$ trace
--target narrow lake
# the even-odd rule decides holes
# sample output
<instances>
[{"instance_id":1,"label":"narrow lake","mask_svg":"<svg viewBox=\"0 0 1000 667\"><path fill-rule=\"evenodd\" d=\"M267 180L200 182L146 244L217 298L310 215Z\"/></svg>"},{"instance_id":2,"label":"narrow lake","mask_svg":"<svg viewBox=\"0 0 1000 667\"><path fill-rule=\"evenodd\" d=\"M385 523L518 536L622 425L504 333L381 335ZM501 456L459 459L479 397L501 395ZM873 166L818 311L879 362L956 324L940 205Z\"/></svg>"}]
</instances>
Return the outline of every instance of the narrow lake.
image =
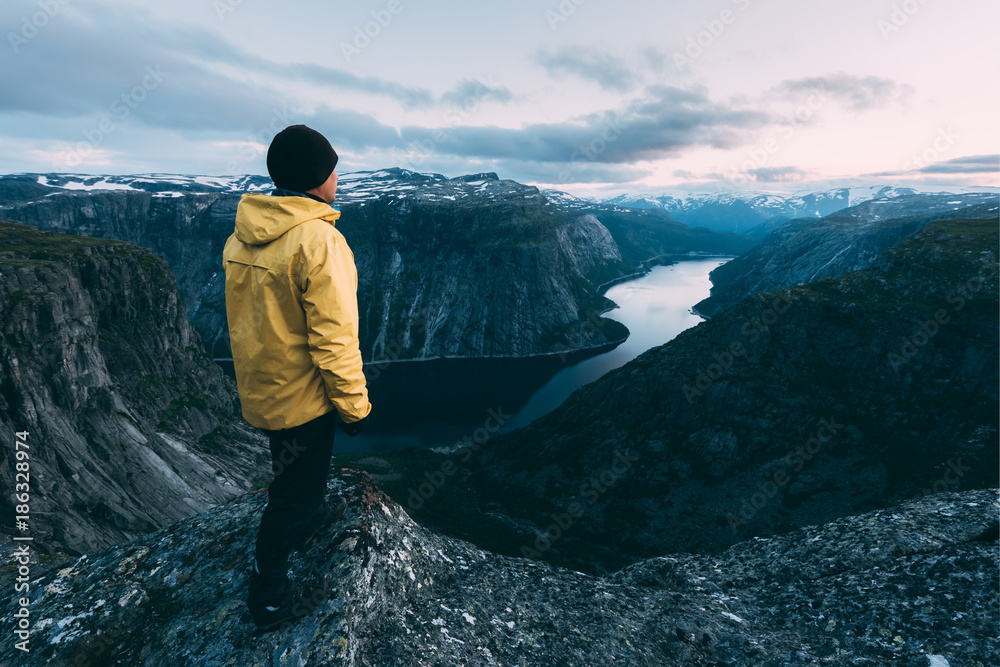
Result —
<instances>
[{"instance_id":1,"label":"narrow lake","mask_svg":"<svg viewBox=\"0 0 1000 667\"><path fill-rule=\"evenodd\" d=\"M334 452L379 452L411 446L453 446L467 438L477 439L523 426L561 404L574 390L623 365L650 348L661 345L703 320L691 312L691 307L710 294L709 272L732 257L698 257L676 256L673 264L653 267L647 275L612 286L604 294L619 306L603 315L626 324L631 333L627 340L609 351L520 358L445 359L369 364L365 367L373 409L367 430L354 439L338 431ZM231 361L217 360L231 376Z\"/></svg>"}]
</instances>

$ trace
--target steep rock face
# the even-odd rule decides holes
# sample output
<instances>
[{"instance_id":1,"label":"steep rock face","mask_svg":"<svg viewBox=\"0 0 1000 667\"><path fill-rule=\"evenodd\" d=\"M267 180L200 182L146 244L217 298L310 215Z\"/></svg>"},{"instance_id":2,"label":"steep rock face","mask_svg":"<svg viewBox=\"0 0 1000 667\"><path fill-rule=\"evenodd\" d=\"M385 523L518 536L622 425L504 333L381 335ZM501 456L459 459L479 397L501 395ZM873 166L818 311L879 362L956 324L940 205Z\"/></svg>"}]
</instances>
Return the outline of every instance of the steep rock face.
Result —
<instances>
[{"instance_id":1,"label":"steep rock face","mask_svg":"<svg viewBox=\"0 0 1000 667\"><path fill-rule=\"evenodd\" d=\"M619 248L609 230L591 213L573 218L556 229L557 240L566 262L578 278L588 280L592 278L596 281L610 270L624 268Z\"/></svg>"},{"instance_id":2,"label":"steep rock face","mask_svg":"<svg viewBox=\"0 0 1000 667\"><path fill-rule=\"evenodd\" d=\"M344 215L338 223L358 258L362 348L366 361L447 356L514 356L599 347L622 339L627 333L620 324L598 317L612 304L598 295L597 286L636 272L641 261L663 253L720 252L735 254L753 245L747 237L687 228L660 211L631 211L611 207L580 212L549 204L536 188L497 178L496 174L476 174L455 178L391 169L342 175L336 200ZM220 263L223 244L231 233L240 190L267 191L270 182L259 177L231 179L158 175L130 176L17 175L0 178L0 213L40 229L126 240L149 248L166 258L175 275L187 313L213 357L230 357L224 306L224 277Z\"/></svg>"},{"instance_id":3,"label":"steep rock face","mask_svg":"<svg viewBox=\"0 0 1000 667\"><path fill-rule=\"evenodd\" d=\"M214 342L225 327L225 313L221 253L226 239L233 231L238 195L216 192L159 196L150 192L131 190L104 190L81 192L57 190L47 196L7 206L1 211L2 215L39 229L120 240L148 248L165 258L174 276L188 316L213 356L230 356L226 347L215 349Z\"/></svg>"},{"instance_id":4,"label":"steep rock face","mask_svg":"<svg viewBox=\"0 0 1000 667\"><path fill-rule=\"evenodd\" d=\"M490 356L522 356L598 346L622 340L628 332L620 323L597 317L614 303L597 294L595 286L601 278L626 272L620 254L607 231L593 217L568 214L549 205L541 197L519 195L495 199L487 210L477 201L415 202L386 196L343 211L347 220L342 226L351 241L360 276L359 301L362 311L362 352L366 359Z\"/></svg>"},{"instance_id":5,"label":"steep rock face","mask_svg":"<svg viewBox=\"0 0 1000 667\"><path fill-rule=\"evenodd\" d=\"M595 219L550 208L536 189L484 174L452 179L394 170L345 179L337 198L344 216L338 224L355 252L359 273L362 349L367 361L445 356L514 356L602 346L623 339L627 332L619 323L597 317L613 305L597 293L595 280L628 273L617 248ZM163 183L151 178L151 183L109 184L126 189L77 192L55 189L47 196L9 204L3 214L39 228L121 239L143 245L164 256L178 278L179 288L191 319L214 357L230 357L225 312L221 250L232 230L239 194L221 190L189 194L192 184L175 184L176 192L162 190ZM27 187L18 180L17 193Z\"/></svg>"},{"instance_id":6,"label":"steep rock face","mask_svg":"<svg viewBox=\"0 0 1000 667\"><path fill-rule=\"evenodd\" d=\"M485 512L512 517L512 529L523 534L524 544L556 562L597 569L619 566L634 558L675 551L717 551L747 536L773 533L875 507L932 490L997 485L998 312L997 219L935 221L888 252L871 268L777 292L757 294L573 393L562 406L530 425L485 442L470 464ZM552 545L540 536L568 518L573 526Z\"/></svg>"},{"instance_id":7,"label":"steep rock face","mask_svg":"<svg viewBox=\"0 0 1000 667\"><path fill-rule=\"evenodd\" d=\"M0 424L6 432L29 431L31 515L30 530L37 548L50 552L86 553L141 535L246 492L269 458L261 435L241 421L235 386L204 353L181 305L173 278L164 261L145 250L124 243L38 231L16 223L0 221ZM14 444L0 450L0 478L4 489L14 489ZM14 505L10 493L0 499L4 532L14 531Z\"/></svg>"},{"instance_id":8,"label":"steep rock face","mask_svg":"<svg viewBox=\"0 0 1000 667\"><path fill-rule=\"evenodd\" d=\"M594 216L606 227L619 247L623 258L634 267L640 267L642 263L665 255L678 254L711 254L736 255L751 249L758 241L748 236L726 231L717 231L702 227L691 227L675 219L664 210L628 208L609 204L595 203L545 191L547 199L565 209Z\"/></svg>"},{"instance_id":9,"label":"steep rock face","mask_svg":"<svg viewBox=\"0 0 1000 667\"><path fill-rule=\"evenodd\" d=\"M713 285L710 296L697 304L694 309L705 317L713 316L751 294L788 287L865 268L870 265L888 248L895 245L935 218L995 218L998 204L996 194L976 193L963 195L909 195L891 199L872 200L818 220L809 218L790 221L766 236L762 242L734 260L719 267L710 274Z\"/></svg>"},{"instance_id":10,"label":"steep rock face","mask_svg":"<svg viewBox=\"0 0 1000 667\"><path fill-rule=\"evenodd\" d=\"M292 554L291 573L299 581L324 574L331 586L310 616L287 628L263 635L255 633L244 603L256 527L267 495L249 494L130 543L94 555L44 568L36 564L30 584L32 631L29 654L16 651L11 640L0 646L0 662L23 665L257 666L262 665L502 665L603 664L655 665L852 664L987 664L1000 647L994 631L998 618L996 555L997 503L995 490L934 495L885 511L846 518L777 538L744 543L716 556L675 555L646 560L608 576L597 578L529 560L499 556L420 527L375 486L367 474L336 468L329 484L349 501L344 517L317 537L311 551ZM4 632L9 638L13 607L10 595L4 597Z\"/></svg>"}]
</instances>

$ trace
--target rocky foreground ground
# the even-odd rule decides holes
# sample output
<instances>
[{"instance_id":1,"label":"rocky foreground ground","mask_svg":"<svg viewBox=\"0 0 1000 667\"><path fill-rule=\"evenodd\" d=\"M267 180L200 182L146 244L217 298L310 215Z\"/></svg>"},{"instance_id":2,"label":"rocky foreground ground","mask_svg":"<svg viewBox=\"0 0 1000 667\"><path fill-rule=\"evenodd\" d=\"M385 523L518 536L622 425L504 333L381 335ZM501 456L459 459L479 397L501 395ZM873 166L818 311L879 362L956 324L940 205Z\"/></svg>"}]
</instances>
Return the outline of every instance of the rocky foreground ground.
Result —
<instances>
[{"instance_id":1,"label":"rocky foreground ground","mask_svg":"<svg viewBox=\"0 0 1000 667\"><path fill-rule=\"evenodd\" d=\"M598 578L527 559L499 556L416 525L365 473L336 467L329 487L348 498L347 512L307 553L293 555L291 569L297 579L324 572L333 586L312 615L290 628L263 635L256 633L243 603L257 524L267 498L266 491L251 493L126 544L46 568L36 564L30 584L31 652L20 652L8 640L0 649L0 664L9 665L713 665L992 665L1000 653L998 587L998 501L996 489L927 495L886 510L848 517L774 538L748 540L716 555L673 554L645 560ZM12 637L13 597L5 599L3 636Z\"/></svg>"}]
</instances>

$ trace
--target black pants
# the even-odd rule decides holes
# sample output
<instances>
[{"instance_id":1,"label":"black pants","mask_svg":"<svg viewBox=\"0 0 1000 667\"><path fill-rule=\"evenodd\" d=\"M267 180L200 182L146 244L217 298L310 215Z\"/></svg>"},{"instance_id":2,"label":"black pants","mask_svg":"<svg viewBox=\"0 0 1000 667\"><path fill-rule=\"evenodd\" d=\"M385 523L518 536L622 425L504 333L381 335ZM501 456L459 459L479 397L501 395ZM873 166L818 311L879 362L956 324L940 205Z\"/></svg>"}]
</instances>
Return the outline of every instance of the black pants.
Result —
<instances>
[{"instance_id":1,"label":"black pants","mask_svg":"<svg viewBox=\"0 0 1000 667\"><path fill-rule=\"evenodd\" d=\"M328 413L296 427L274 431L262 429L269 438L273 472L275 477L269 487L268 503L262 515L256 546L256 557L258 569L268 583L276 584L286 576L290 552L315 514L321 510L324 503L336 423L336 410Z\"/></svg>"}]
</instances>

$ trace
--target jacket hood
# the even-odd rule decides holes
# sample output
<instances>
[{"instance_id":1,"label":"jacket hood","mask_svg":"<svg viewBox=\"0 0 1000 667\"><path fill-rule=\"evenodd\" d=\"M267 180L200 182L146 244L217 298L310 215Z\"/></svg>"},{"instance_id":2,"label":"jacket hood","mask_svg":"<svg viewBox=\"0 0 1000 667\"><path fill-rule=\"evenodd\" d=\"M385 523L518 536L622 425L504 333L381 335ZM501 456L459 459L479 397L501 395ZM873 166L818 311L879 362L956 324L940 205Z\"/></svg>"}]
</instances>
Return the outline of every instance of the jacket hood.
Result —
<instances>
[{"instance_id":1,"label":"jacket hood","mask_svg":"<svg viewBox=\"0 0 1000 667\"><path fill-rule=\"evenodd\" d=\"M242 194L236 215L235 228L235 235L238 240L249 245L263 245L278 238L295 226L311 220L321 219L333 225L340 216L340 211L333 208L328 204L300 196L275 196L257 193Z\"/></svg>"}]
</instances>

